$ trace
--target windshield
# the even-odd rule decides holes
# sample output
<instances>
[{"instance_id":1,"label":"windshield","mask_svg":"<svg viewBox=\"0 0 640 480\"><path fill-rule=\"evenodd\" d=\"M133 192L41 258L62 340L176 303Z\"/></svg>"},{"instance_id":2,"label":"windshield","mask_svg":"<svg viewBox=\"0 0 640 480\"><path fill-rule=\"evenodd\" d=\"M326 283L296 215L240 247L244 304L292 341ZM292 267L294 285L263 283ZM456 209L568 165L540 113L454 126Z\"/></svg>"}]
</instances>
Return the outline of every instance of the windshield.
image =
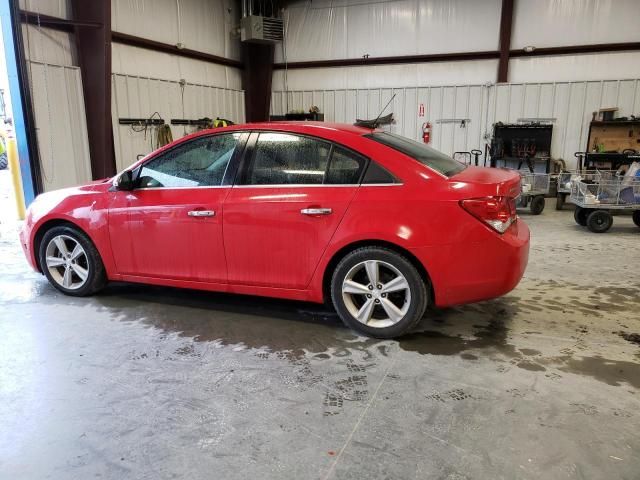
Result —
<instances>
[{"instance_id":1,"label":"windshield","mask_svg":"<svg viewBox=\"0 0 640 480\"><path fill-rule=\"evenodd\" d=\"M458 173L466 168L464 165L454 160L450 157L424 144L399 135L387 132L378 132L365 135L365 137L394 149L412 158L445 176L450 177Z\"/></svg>"}]
</instances>

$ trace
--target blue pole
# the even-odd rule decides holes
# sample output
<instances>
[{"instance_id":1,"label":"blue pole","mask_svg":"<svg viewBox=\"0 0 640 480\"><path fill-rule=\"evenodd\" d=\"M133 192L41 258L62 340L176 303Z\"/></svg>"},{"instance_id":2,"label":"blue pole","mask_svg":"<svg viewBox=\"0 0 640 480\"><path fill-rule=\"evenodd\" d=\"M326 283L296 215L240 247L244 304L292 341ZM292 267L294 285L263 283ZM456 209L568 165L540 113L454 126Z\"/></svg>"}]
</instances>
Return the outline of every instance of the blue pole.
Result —
<instances>
[{"instance_id":1,"label":"blue pole","mask_svg":"<svg viewBox=\"0 0 640 480\"><path fill-rule=\"evenodd\" d=\"M25 200L27 207L35 197L33 177L30 161L31 152L29 147L25 119L25 106L18 74L19 66L15 48L13 25L11 14L12 8L10 4L11 0L0 0L0 21L1 21L7 72L9 85L9 90L13 112L13 122L17 144L21 175Z\"/></svg>"}]
</instances>

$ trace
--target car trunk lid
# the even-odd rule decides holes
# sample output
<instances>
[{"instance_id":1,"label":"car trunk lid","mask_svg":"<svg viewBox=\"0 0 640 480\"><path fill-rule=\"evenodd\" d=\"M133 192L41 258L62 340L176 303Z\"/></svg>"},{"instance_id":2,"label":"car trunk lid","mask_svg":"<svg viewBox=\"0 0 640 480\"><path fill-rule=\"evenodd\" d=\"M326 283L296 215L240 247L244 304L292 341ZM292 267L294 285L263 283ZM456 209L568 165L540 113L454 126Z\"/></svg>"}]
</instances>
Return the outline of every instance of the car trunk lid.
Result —
<instances>
[{"instance_id":1,"label":"car trunk lid","mask_svg":"<svg viewBox=\"0 0 640 480\"><path fill-rule=\"evenodd\" d=\"M470 196L499 196L511 198L515 198L519 196L521 191L520 182L520 176L518 172L512 170L500 168L489 168L470 166L457 174L449 178L451 188L458 191L462 194L462 198L467 198Z\"/></svg>"}]
</instances>

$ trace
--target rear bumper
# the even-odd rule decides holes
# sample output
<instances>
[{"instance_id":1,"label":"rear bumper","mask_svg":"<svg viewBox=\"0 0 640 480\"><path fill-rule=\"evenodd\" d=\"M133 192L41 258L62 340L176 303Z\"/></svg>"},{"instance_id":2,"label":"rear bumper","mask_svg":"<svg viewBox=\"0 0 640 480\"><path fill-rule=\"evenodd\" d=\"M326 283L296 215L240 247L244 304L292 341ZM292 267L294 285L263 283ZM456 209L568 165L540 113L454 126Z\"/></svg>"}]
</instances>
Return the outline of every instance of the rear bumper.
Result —
<instances>
[{"instance_id":1,"label":"rear bumper","mask_svg":"<svg viewBox=\"0 0 640 480\"><path fill-rule=\"evenodd\" d=\"M529 227L520 219L504 235L498 235L491 232L480 241L434 247L412 249L412 253L423 262L431 278L435 295L435 304L440 307L450 306L480 301L499 297L513 290L522 278L528 262L530 234Z\"/></svg>"}]
</instances>

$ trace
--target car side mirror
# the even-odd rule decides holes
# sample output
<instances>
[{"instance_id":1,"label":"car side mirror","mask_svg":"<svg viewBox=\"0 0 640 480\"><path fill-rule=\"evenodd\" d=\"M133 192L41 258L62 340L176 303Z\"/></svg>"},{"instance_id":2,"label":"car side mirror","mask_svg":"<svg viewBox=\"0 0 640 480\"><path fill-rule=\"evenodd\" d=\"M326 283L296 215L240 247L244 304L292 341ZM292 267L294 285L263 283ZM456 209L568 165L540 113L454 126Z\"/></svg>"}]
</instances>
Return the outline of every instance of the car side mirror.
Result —
<instances>
[{"instance_id":1,"label":"car side mirror","mask_svg":"<svg viewBox=\"0 0 640 480\"><path fill-rule=\"evenodd\" d=\"M135 188L135 184L131 170L127 170L122 173L118 178L115 185L117 190L124 191L130 191Z\"/></svg>"}]
</instances>

